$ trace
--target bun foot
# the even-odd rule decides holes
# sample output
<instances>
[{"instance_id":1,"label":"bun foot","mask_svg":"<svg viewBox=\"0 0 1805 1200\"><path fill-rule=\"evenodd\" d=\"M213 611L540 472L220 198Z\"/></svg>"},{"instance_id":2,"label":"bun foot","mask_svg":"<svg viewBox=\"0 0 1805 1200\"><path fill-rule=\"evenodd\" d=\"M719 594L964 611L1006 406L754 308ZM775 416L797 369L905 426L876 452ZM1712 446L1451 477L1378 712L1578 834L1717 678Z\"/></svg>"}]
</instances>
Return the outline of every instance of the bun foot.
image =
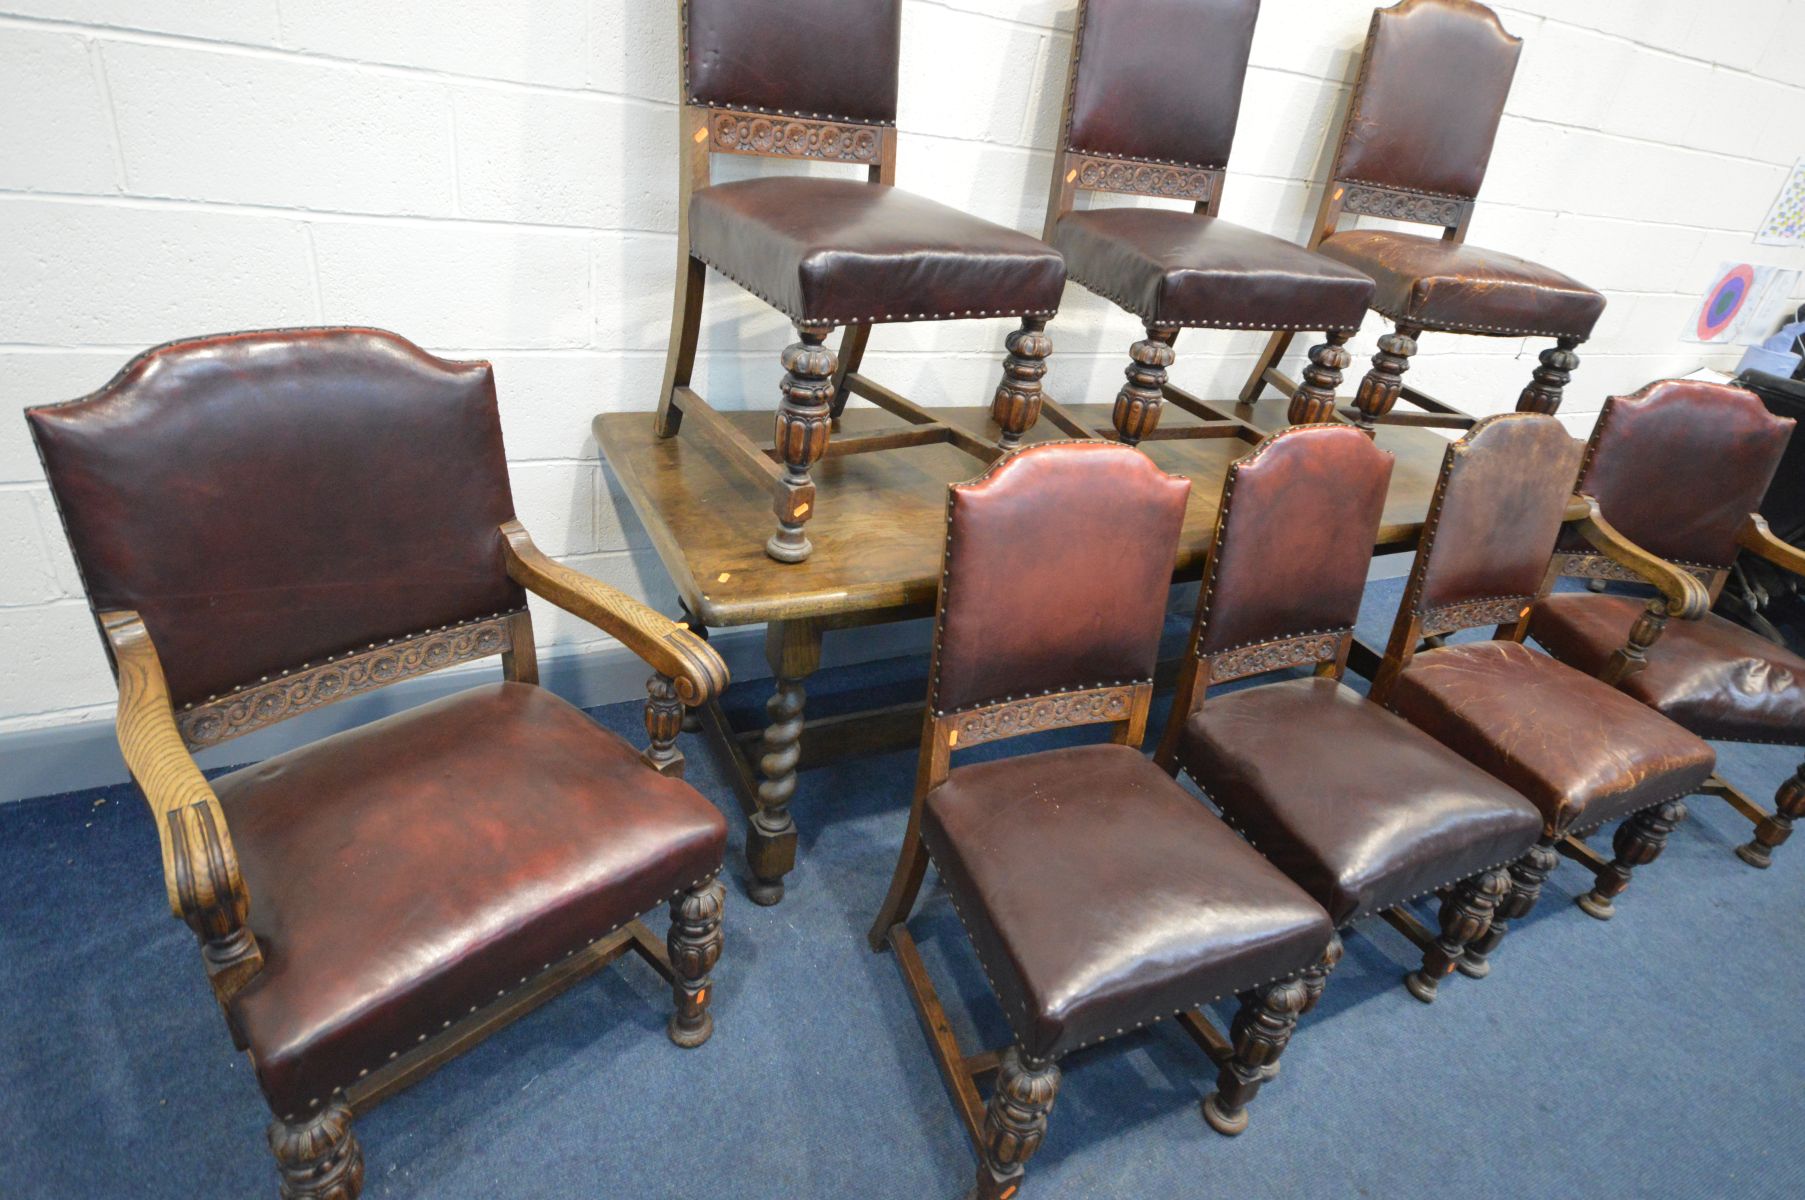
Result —
<instances>
[{"instance_id":1,"label":"bun foot","mask_svg":"<svg viewBox=\"0 0 1805 1200\"><path fill-rule=\"evenodd\" d=\"M1438 981L1418 970L1410 973L1405 977L1405 986L1412 996L1425 1004L1434 1004L1438 994Z\"/></svg>"},{"instance_id":2,"label":"bun foot","mask_svg":"<svg viewBox=\"0 0 1805 1200\"><path fill-rule=\"evenodd\" d=\"M779 904L785 896L785 885L781 880L769 883L753 879L747 889L749 898L759 906L770 907Z\"/></svg>"},{"instance_id":3,"label":"bun foot","mask_svg":"<svg viewBox=\"0 0 1805 1200\"><path fill-rule=\"evenodd\" d=\"M1602 896L1594 891L1579 896L1575 903L1588 915L1600 921L1610 921L1615 915L1614 903L1611 898Z\"/></svg>"},{"instance_id":4,"label":"bun foot","mask_svg":"<svg viewBox=\"0 0 1805 1200\"><path fill-rule=\"evenodd\" d=\"M1218 1133L1230 1137L1239 1135L1247 1129L1249 1122L1248 1113L1245 1107L1232 1115L1223 1111L1220 1106L1219 1093L1213 1093L1202 1101L1202 1114L1207 1124Z\"/></svg>"},{"instance_id":5,"label":"bun foot","mask_svg":"<svg viewBox=\"0 0 1805 1200\"><path fill-rule=\"evenodd\" d=\"M1751 867L1759 869L1766 869L1770 867L1772 862L1769 848L1757 842L1753 841L1735 848L1735 853L1739 859Z\"/></svg>"},{"instance_id":6,"label":"bun foot","mask_svg":"<svg viewBox=\"0 0 1805 1200\"><path fill-rule=\"evenodd\" d=\"M1491 965L1487 959L1474 957L1469 954L1456 962L1456 969L1463 975L1469 978L1478 979L1486 978L1491 973Z\"/></svg>"},{"instance_id":7,"label":"bun foot","mask_svg":"<svg viewBox=\"0 0 1805 1200\"><path fill-rule=\"evenodd\" d=\"M667 1025L667 1035L674 1044L685 1049L693 1049L701 1046L709 1040L714 1030L712 1015L704 1010L699 1022L692 1025L686 1025L682 1023L678 1014L673 1014Z\"/></svg>"}]
</instances>

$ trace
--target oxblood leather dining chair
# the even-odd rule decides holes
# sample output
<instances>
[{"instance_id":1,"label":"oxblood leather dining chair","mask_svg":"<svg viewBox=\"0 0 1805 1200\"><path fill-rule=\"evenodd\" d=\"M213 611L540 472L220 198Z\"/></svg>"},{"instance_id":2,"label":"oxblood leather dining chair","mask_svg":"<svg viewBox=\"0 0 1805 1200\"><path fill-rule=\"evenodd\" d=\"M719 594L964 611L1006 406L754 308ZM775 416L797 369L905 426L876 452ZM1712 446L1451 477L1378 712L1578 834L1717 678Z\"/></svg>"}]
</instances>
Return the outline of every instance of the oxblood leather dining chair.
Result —
<instances>
[{"instance_id":1,"label":"oxblood leather dining chair","mask_svg":"<svg viewBox=\"0 0 1805 1200\"><path fill-rule=\"evenodd\" d=\"M1375 11L1310 248L1370 275L1377 285L1372 308L1395 324L1359 385L1352 417L1365 428L1388 416L1400 395L1424 411L1393 415L1393 422L1466 427L1473 422L1466 414L1401 382L1424 330L1502 337L1553 337L1516 405L1519 411L1554 413L1578 360L1575 349L1589 337L1606 304L1602 294L1550 268L1510 254L1468 245L1465 238L1518 60L1522 42L1505 31L1493 10L1470 0L1406 0ZM1291 390L1278 366L1292 335L1275 333L1242 394L1253 400L1267 383ZM1339 229L1343 216L1362 216L1440 227L1439 239L1379 228Z\"/></svg>"},{"instance_id":2,"label":"oxblood leather dining chair","mask_svg":"<svg viewBox=\"0 0 1805 1200\"><path fill-rule=\"evenodd\" d=\"M814 465L828 453L830 434L851 394L857 394L903 420L910 428L837 440L836 455L946 442L986 462L1014 445L1039 416L1050 341L1043 328L1060 303L1066 271L1058 252L1036 239L894 187L901 0L682 0L680 224L672 331L656 426L659 437L676 436L685 419L738 467L772 490L778 527L765 548L779 562L801 562L813 549L803 530L815 507ZM911 401L857 373L874 324L1019 316L992 406L998 444L938 420ZM759 446L690 386L709 266L784 313L801 339L785 349L773 448ZM710 184L710 161L715 152L864 166L868 180L787 175ZM837 325L847 327L838 356L822 343Z\"/></svg>"},{"instance_id":3,"label":"oxblood leather dining chair","mask_svg":"<svg viewBox=\"0 0 1805 1200\"><path fill-rule=\"evenodd\" d=\"M671 981L676 1007L668 1033L679 1046L699 1046L712 1032L708 976L721 951L723 816L680 778L682 712L725 687L725 666L703 641L624 595L545 557L515 520L490 366L438 360L396 335L371 329L303 329L223 335L169 343L139 356L92 396L26 411L119 684L118 734L126 762L155 816L170 907L200 938L203 962L236 1047L247 1052L274 1117L268 1137L289 1200L355 1200L364 1166L351 1117L629 949ZM528 591L614 635L653 668L642 754L538 684ZM500 654L503 676L208 781L190 753L389 683ZM672 915L667 948L639 920L667 901Z\"/></svg>"},{"instance_id":4,"label":"oxblood leather dining chair","mask_svg":"<svg viewBox=\"0 0 1805 1200\"><path fill-rule=\"evenodd\" d=\"M1771 414L1752 391L1704 382L1668 379L1607 402L1590 439L1576 490L1592 498L1623 537L1699 579L1715 601L1740 549L1795 573L1805 575L1805 553L1773 536L1756 510L1779 466L1796 422ZM1585 593L1547 594L1532 614L1528 634L1557 658L1603 679L1698 735L1714 740L1805 745L1805 659L1703 608L1670 625L1663 600ZM1701 792L1722 797L1755 825L1754 837L1735 851L1748 865L1765 868L1805 811L1805 765L1781 784L1770 813L1718 775L1701 784ZM1562 538L1545 587L1561 576L1640 581L1571 538Z\"/></svg>"},{"instance_id":5,"label":"oxblood leather dining chair","mask_svg":"<svg viewBox=\"0 0 1805 1200\"><path fill-rule=\"evenodd\" d=\"M1221 1066L1217 1092L1203 1102L1206 1119L1225 1134L1246 1127L1246 1105L1271 1073L1305 1003L1304 971L1320 962L1333 931L1323 910L1141 753L1163 612L1190 485L1125 445L1066 441L1018 450L975 481L951 487L928 708L908 829L892 884L868 938L873 949L893 948L938 1062L980 1160L973 1197L1008 1200L1040 1144L1060 1080L1059 1057L1173 1014ZM955 1040L906 924L930 860L935 864L1015 1034L1001 1055L966 1056ZM1023 734L1101 723L1112 727L1112 741L951 767L953 752ZM1197 1009L1228 992L1243 998L1229 1038L1224 1038ZM979 1098L978 1081L993 1070L997 1077L988 1105Z\"/></svg>"},{"instance_id":6,"label":"oxblood leather dining chair","mask_svg":"<svg viewBox=\"0 0 1805 1200\"><path fill-rule=\"evenodd\" d=\"M1350 425L1313 425L1276 433L1229 470L1208 567L1174 705L1156 760L1168 772L1186 771L1248 841L1317 899L1341 930L1368 916L1382 915L1424 951L1423 965L1405 978L1415 998L1433 1003L1441 981L1463 960L1467 945L1487 932L1495 906L1510 889L1506 867L1537 843L1543 819L1529 801L1402 719L1342 684L1392 467L1392 456ZM1272 681L1208 699L1212 685L1297 668L1312 668L1312 677ZM1438 935L1430 933L1404 907L1432 891L1443 893ZM1310 972L1307 1011L1313 1008L1342 950L1337 938L1320 968Z\"/></svg>"},{"instance_id":7,"label":"oxblood leather dining chair","mask_svg":"<svg viewBox=\"0 0 1805 1200\"><path fill-rule=\"evenodd\" d=\"M1602 682L1522 644L1556 540L1565 523L1601 553L1657 586L1675 615L1702 609L1706 596L1697 582L1623 540L1584 497L1569 497L1580 448L1551 415L1513 413L1484 419L1448 448L1392 635L1371 696L1531 800L1543 817L1542 839L1511 867L1512 888L1495 912L1490 928L1468 947L1459 969L1481 975L1510 922L1528 915L1562 852L1594 870L1597 881L1578 904L1596 917L1608 914L1612 898L1627 886L1631 868L1654 861L1684 810L1681 800L1712 774L1716 755L1704 741ZM1581 840L1584 833L1623 817L1614 860L1604 861ZM1482 624L1500 626L1490 640L1445 643L1447 635Z\"/></svg>"},{"instance_id":8,"label":"oxblood leather dining chair","mask_svg":"<svg viewBox=\"0 0 1805 1200\"><path fill-rule=\"evenodd\" d=\"M1342 371L1351 359L1343 344L1361 325L1375 285L1363 272L1274 236L1225 221L1218 216L1259 3L1255 0L1080 0L1060 142L1055 155L1045 238L1064 254L1071 279L1139 317L1147 337L1131 346L1126 382L1112 411L1116 437L1131 444L1156 436L1165 399L1198 418L1200 423L1168 428L1165 437L1234 436L1256 443L1262 434L1244 420L1169 383L1167 369L1175 360L1174 339L1186 327L1327 332L1291 401L1291 422L1330 420ZM1123 205L1073 211L1078 193L1118 193L1193 201L1194 212Z\"/></svg>"}]
</instances>

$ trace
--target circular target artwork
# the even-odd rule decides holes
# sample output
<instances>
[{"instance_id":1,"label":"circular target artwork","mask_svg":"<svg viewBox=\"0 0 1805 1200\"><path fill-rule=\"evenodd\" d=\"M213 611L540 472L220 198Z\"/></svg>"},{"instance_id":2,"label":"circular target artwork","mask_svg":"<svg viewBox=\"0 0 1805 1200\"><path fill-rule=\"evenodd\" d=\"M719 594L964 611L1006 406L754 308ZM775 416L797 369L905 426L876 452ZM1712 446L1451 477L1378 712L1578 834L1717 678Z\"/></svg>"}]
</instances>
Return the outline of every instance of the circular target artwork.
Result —
<instances>
[{"instance_id":1,"label":"circular target artwork","mask_svg":"<svg viewBox=\"0 0 1805 1200\"><path fill-rule=\"evenodd\" d=\"M1697 338L1706 342L1717 340L1728 334L1747 302L1754 285L1754 269L1749 263L1735 265L1721 275L1708 291L1700 308L1697 323Z\"/></svg>"}]
</instances>

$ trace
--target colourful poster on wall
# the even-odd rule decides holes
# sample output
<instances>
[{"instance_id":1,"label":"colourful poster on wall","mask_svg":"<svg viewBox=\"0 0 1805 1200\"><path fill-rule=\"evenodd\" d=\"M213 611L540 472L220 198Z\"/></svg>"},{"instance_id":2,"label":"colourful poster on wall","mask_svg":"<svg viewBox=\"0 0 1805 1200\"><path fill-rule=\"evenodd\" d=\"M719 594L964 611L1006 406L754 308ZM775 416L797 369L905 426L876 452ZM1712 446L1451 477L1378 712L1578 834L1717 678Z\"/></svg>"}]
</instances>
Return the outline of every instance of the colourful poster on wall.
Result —
<instances>
[{"instance_id":1,"label":"colourful poster on wall","mask_svg":"<svg viewBox=\"0 0 1805 1200\"><path fill-rule=\"evenodd\" d=\"M1771 333L1786 311L1800 279L1800 271L1748 263L1722 262L1682 335L1685 340L1707 343L1755 344Z\"/></svg>"},{"instance_id":2,"label":"colourful poster on wall","mask_svg":"<svg viewBox=\"0 0 1805 1200\"><path fill-rule=\"evenodd\" d=\"M1800 158L1783 185L1765 221L1757 233L1755 241L1763 245L1790 246L1805 244L1805 158Z\"/></svg>"}]
</instances>

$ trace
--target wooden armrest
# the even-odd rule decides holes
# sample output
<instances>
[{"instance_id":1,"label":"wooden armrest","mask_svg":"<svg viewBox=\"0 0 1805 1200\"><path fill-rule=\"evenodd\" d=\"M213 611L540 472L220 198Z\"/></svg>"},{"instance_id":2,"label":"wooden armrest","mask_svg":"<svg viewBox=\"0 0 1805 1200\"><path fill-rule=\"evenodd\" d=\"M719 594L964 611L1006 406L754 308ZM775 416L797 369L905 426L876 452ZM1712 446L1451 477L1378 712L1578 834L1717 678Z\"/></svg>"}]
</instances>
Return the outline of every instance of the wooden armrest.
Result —
<instances>
[{"instance_id":1,"label":"wooden armrest","mask_svg":"<svg viewBox=\"0 0 1805 1200\"><path fill-rule=\"evenodd\" d=\"M720 695L730 679L723 659L705 642L683 626L612 587L548 558L534 543L517 519L500 526L507 552L507 569L511 578L532 593L585 620L619 640L656 671L672 680L680 701L694 708Z\"/></svg>"},{"instance_id":2,"label":"wooden armrest","mask_svg":"<svg viewBox=\"0 0 1805 1200\"><path fill-rule=\"evenodd\" d=\"M1737 544L1763 559L1795 574L1805 575L1805 552L1775 536L1762 516L1758 514L1750 514L1737 536Z\"/></svg>"},{"instance_id":3,"label":"wooden armrest","mask_svg":"<svg viewBox=\"0 0 1805 1200\"><path fill-rule=\"evenodd\" d=\"M262 967L262 955L247 924L249 901L223 811L214 793L188 751L177 726L160 660L138 613L114 610L99 617L116 660L119 694L116 730L126 764L151 808L161 844L166 890L172 913L190 926L203 942L203 953L217 994L223 1002Z\"/></svg>"},{"instance_id":4,"label":"wooden armrest","mask_svg":"<svg viewBox=\"0 0 1805 1200\"><path fill-rule=\"evenodd\" d=\"M1696 621L1709 610L1710 594L1696 576L1675 566L1634 544L1606 521L1596 501L1589 496L1575 495L1571 499L1563 520L1575 525L1582 536L1607 559L1629 569L1660 591L1667 602L1667 616Z\"/></svg>"}]
</instances>

